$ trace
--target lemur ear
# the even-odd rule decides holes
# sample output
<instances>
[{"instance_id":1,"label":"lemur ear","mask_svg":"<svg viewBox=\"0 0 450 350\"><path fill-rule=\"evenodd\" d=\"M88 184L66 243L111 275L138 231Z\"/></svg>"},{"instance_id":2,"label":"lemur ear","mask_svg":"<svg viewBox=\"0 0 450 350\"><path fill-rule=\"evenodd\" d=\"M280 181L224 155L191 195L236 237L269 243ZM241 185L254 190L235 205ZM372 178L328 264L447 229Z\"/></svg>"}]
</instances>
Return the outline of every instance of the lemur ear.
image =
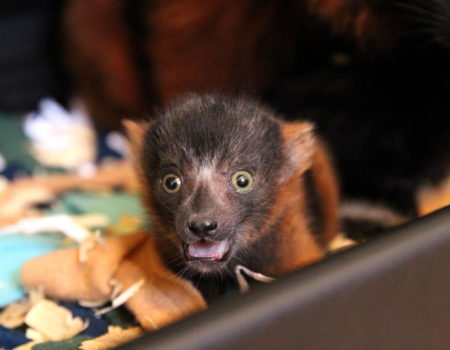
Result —
<instances>
[{"instance_id":1,"label":"lemur ear","mask_svg":"<svg viewBox=\"0 0 450 350\"><path fill-rule=\"evenodd\" d=\"M284 122L281 126L281 130L283 141L283 151L285 159L282 171L281 182L284 182L290 179L293 175L302 173L308 169L311 165L315 147L314 124L309 122L301 121L303 122Z\"/></svg>"},{"instance_id":2,"label":"lemur ear","mask_svg":"<svg viewBox=\"0 0 450 350\"><path fill-rule=\"evenodd\" d=\"M151 122L145 121L124 120L122 123L128 137L129 143L129 148L132 155L135 156L139 153L142 148L146 131L150 128Z\"/></svg>"}]
</instances>

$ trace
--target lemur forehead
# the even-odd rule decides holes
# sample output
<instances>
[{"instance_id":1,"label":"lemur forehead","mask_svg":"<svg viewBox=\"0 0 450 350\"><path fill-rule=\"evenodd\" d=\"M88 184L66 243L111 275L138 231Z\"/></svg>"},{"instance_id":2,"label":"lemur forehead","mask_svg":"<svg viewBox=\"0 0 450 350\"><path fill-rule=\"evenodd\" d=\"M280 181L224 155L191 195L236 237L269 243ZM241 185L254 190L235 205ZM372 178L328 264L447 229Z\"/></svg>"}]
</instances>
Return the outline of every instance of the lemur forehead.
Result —
<instances>
[{"instance_id":1,"label":"lemur forehead","mask_svg":"<svg viewBox=\"0 0 450 350\"><path fill-rule=\"evenodd\" d=\"M190 192L193 194L198 193L199 189L204 194L208 193L214 196L215 200L215 203L219 203L223 201L224 192L226 188L226 182L223 177L220 169L216 166L212 164L203 164L191 170L192 191ZM190 201L189 197L187 200Z\"/></svg>"},{"instance_id":2,"label":"lemur forehead","mask_svg":"<svg viewBox=\"0 0 450 350\"><path fill-rule=\"evenodd\" d=\"M209 181L220 174L228 172L228 165L224 164L218 162L217 159L214 158L206 162L201 162L195 161L190 163L187 167L191 173L199 181Z\"/></svg>"},{"instance_id":3,"label":"lemur forehead","mask_svg":"<svg viewBox=\"0 0 450 350\"><path fill-rule=\"evenodd\" d=\"M211 179L217 172L217 171L216 167L211 164L207 164L209 165L204 165L199 167L197 171L197 176L199 180L204 180L206 181Z\"/></svg>"},{"instance_id":4,"label":"lemur forehead","mask_svg":"<svg viewBox=\"0 0 450 350\"><path fill-rule=\"evenodd\" d=\"M281 139L279 123L274 120L271 111L250 101L223 98L210 96L187 99L176 104L163 115L158 123L152 128L147 140L148 151L155 156L155 164L170 160L183 167L191 167L191 163L200 164L212 163L217 159L217 163L227 162L231 168L250 165L258 168L271 167L277 167L277 163L281 158L282 139Z\"/></svg>"}]
</instances>

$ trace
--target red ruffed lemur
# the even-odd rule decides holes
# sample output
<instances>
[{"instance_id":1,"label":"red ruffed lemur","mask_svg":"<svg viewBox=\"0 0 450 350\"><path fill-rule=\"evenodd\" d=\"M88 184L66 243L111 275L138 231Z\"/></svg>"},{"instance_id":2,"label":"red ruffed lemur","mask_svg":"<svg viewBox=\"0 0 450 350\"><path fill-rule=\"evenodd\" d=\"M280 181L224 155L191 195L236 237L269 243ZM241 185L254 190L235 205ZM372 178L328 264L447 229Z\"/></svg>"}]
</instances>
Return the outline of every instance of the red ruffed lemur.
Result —
<instances>
[{"instance_id":1,"label":"red ruffed lemur","mask_svg":"<svg viewBox=\"0 0 450 350\"><path fill-rule=\"evenodd\" d=\"M416 213L416 191L425 183L437 183L449 174L450 154L450 0L444 0L245 0L241 1L225 0L134 0L130 1L94 0L68 0L64 17L65 52L75 89L85 101L97 124L105 128L118 128L123 117L138 116L170 103L173 98L189 93L206 93L215 92L256 97L290 119L307 119L315 123L318 132L328 144L336 165L343 199L365 201L392 209L401 217L414 217ZM380 220L381 227L390 220Z\"/></svg>"},{"instance_id":2,"label":"red ruffed lemur","mask_svg":"<svg viewBox=\"0 0 450 350\"><path fill-rule=\"evenodd\" d=\"M225 97L220 95L191 95L172 104L153 121L126 121L128 134L131 140L135 164L139 175L144 204L152 220L158 249L167 265L176 273L195 282L208 301L224 291L228 283L233 283L234 269L239 265L270 276L277 276L319 260L326 252L326 244L338 233L338 189L332 165L324 145L314 133L312 123L303 121L286 122L277 117L272 110L249 99Z\"/></svg>"}]
</instances>

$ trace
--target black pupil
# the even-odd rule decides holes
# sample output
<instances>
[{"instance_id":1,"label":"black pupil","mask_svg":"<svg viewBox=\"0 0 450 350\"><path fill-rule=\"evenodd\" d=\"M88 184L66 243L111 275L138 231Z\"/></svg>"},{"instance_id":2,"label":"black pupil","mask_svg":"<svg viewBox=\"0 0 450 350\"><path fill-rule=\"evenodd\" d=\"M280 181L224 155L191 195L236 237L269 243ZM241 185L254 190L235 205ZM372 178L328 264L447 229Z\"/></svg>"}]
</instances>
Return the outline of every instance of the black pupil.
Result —
<instances>
[{"instance_id":1,"label":"black pupil","mask_svg":"<svg viewBox=\"0 0 450 350\"><path fill-rule=\"evenodd\" d=\"M170 177L168 178L167 178L165 183L166 187L170 190L174 190L178 187L179 183L179 182L178 178L174 177Z\"/></svg>"},{"instance_id":2,"label":"black pupil","mask_svg":"<svg viewBox=\"0 0 450 350\"><path fill-rule=\"evenodd\" d=\"M236 180L237 185L242 188L243 188L247 187L249 183L249 179L244 175L239 175Z\"/></svg>"}]
</instances>

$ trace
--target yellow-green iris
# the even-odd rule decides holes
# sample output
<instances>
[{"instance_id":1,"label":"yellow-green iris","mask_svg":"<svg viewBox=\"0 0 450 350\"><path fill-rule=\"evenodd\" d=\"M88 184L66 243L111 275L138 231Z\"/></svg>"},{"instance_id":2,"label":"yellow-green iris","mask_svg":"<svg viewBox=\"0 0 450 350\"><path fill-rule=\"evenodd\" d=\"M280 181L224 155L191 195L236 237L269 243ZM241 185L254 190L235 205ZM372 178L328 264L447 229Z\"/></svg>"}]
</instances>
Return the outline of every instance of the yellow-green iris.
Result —
<instances>
[{"instance_id":1,"label":"yellow-green iris","mask_svg":"<svg viewBox=\"0 0 450 350\"><path fill-rule=\"evenodd\" d=\"M238 171L232 175L231 180L232 185L236 191L241 192L246 192L252 189L254 182L252 175L248 172L243 170L239 170L241 171Z\"/></svg>"},{"instance_id":2,"label":"yellow-green iris","mask_svg":"<svg viewBox=\"0 0 450 350\"><path fill-rule=\"evenodd\" d=\"M177 175L172 173L168 173L170 174L165 175L162 180L162 186L164 190L168 193L172 194L177 192L181 189L182 182L181 178Z\"/></svg>"}]
</instances>

